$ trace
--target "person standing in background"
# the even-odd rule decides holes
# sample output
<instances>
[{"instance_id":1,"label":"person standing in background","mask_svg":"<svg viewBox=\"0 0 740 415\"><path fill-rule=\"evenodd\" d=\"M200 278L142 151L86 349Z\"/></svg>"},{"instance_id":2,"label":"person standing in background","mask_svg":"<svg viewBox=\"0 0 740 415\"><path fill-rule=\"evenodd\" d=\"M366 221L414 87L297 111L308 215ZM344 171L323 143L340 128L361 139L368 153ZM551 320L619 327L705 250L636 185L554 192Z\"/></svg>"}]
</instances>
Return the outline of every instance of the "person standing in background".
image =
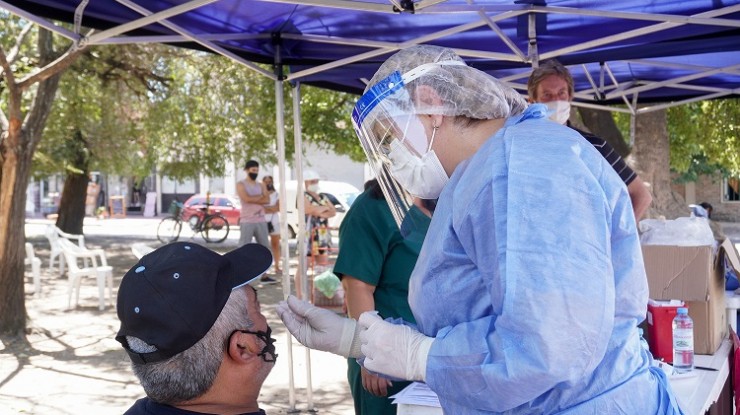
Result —
<instances>
[{"instance_id":1,"label":"person standing in background","mask_svg":"<svg viewBox=\"0 0 740 415\"><path fill-rule=\"evenodd\" d=\"M627 187L637 223L644 216L652 201L652 197L645 184L635 172L629 167L618 153L603 139L587 132L579 130L572 126L568 120L574 92L574 81L568 69L556 60L549 60L542 63L539 67L534 69L528 81L528 87L529 103L543 103L554 113L549 116L553 121L563 124L577 131L596 148L619 175Z\"/></svg>"},{"instance_id":2,"label":"person standing in background","mask_svg":"<svg viewBox=\"0 0 740 415\"><path fill-rule=\"evenodd\" d=\"M325 196L319 193L319 185L320 175L315 171L310 169L306 169L303 174L304 182L304 201L306 228L306 256L313 256L315 250L317 254L325 254L331 242L331 237L328 227L328 219L336 215L336 209ZM302 286L301 273L297 272L295 277L296 291L297 298L302 298ZM304 270L304 275L308 271Z\"/></svg>"},{"instance_id":3,"label":"person standing in background","mask_svg":"<svg viewBox=\"0 0 740 415\"><path fill-rule=\"evenodd\" d=\"M422 226L413 229L415 233L403 238L377 181L373 179L365 184L365 190L355 201L340 225L339 238L339 254L333 272L342 279L349 317L356 320L363 312L376 310L384 318L401 318L405 321L415 323L408 301L408 283L422 245L426 230L431 219L415 209L410 213L417 216ZM402 391L410 382L387 380L360 367L355 358L348 358L348 379L354 401L355 415L395 415L396 407L388 397Z\"/></svg>"},{"instance_id":4,"label":"person standing in background","mask_svg":"<svg viewBox=\"0 0 740 415\"><path fill-rule=\"evenodd\" d=\"M253 238L260 244L270 249L270 245L268 241L268 226L265 217L265 209L263 205L269 202L269 194L265 185L257 180L259 173L259 163L254 160L248 160L245 165L246 178L237 184L237 192L241 202L240 225L240 236L239 245L241 246L252 242ZM259 281L270 284L276 283L276 281L270 277L265 275Z\"/></svg>"},{"instance_id":5,"label":"person standing in background","mask_svg":"<svg viewBox=\"0 0 740 415\"><path fill-rule=\"evenodd\" d=\"M272 176L267 175L263 177L263 182L269 195L269 201L265 206L265 217L267 224L271 247L274 260L274 273L277 275L282 275L282 271L280 268L281 253L280 248L280 226L279 213L280 209L279 194L274 187L274 180Z\"/></svg>"}]
</instances>

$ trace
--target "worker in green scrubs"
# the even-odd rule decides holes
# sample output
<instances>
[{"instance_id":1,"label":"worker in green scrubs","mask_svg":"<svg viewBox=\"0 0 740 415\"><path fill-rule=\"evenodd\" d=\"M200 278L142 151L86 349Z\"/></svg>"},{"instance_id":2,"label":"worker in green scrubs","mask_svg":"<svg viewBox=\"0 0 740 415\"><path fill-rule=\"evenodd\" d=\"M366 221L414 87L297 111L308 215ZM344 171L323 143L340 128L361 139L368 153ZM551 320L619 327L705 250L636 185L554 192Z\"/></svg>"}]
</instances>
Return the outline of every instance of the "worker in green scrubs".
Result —
<instances>
[{"instance_id":1,"label":"worker in green scrubs","mask_svg":"<svg viewBox=\"0 0 740 415\"><path fill-rule=\"evenodd\" d=\"M415 322L408 303L408 281L417 260L430 219L421 209L415 208L411 210L414 226L409 226L406 238L401 234L376 180L371 180L365 186L365 191L355 200L340 226L339 239L339 254L333 271L342 279L349 317L357 319L365 311L377 310L382 318L401 318L408 322ZM392 415L396 413L396 408L388 397L402 390L410 382L392 382L376 375L359 366L354 358L348 358L348 378L357 415Z\"/></svg>"}]
</instances>

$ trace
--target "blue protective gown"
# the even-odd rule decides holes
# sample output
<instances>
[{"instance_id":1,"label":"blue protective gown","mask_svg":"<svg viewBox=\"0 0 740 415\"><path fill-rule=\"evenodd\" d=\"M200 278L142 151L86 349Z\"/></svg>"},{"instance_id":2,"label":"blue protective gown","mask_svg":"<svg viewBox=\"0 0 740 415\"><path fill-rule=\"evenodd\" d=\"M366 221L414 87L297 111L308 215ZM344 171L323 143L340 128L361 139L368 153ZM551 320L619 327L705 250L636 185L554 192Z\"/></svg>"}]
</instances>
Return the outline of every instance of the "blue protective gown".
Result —
<instances>
[{"instance_id":1,"label":"blue protective gown","mask_svg":"<svg viewBox=\"0 0 740 415\"><path fill-rule=\"evenodd\" d=\"M650 368L651 356L640 346L637 325L645 318L648 287L631 203L624 183L594 147L573 130L546 119L544 105L534 105L508 122L471 157L457 168L442 193L410 283L409 301L420 331L435 338L427 360L426 382L437 393L446 414L626 414L639 415L680 413L663 374Z\"/></svg>"}]
</instances>

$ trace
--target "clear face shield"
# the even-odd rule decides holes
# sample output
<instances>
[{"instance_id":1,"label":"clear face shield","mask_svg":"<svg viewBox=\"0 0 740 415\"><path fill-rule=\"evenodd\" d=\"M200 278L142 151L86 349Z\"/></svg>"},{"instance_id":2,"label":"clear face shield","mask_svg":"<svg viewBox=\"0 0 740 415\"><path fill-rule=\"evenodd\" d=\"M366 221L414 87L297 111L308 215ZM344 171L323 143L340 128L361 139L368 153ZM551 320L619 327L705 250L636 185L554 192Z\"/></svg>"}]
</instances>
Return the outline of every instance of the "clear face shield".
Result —
<instances>
[{"instance_id":1,"label":"clear face shield","mask_svg":"<svg viewBox=\"0 0 740 415\"><path fill-rule=\"evenodd\" d=\"M413 81L427 72L442 65L465 65L457 61L450 61L422 65L402 75L398 72L393 73L373 86L360 98L352 114L354 128L398 225L405 237L414 229L424 228L415 222L429 220L418 216L426 213L438 195L448 178L432 149L435 131L429 120L422 120L423 115L432 113L417 109L412 99L410 90L413 86ZM418 208L412 209L415 204Z\"/></svg>"}]
</instances>

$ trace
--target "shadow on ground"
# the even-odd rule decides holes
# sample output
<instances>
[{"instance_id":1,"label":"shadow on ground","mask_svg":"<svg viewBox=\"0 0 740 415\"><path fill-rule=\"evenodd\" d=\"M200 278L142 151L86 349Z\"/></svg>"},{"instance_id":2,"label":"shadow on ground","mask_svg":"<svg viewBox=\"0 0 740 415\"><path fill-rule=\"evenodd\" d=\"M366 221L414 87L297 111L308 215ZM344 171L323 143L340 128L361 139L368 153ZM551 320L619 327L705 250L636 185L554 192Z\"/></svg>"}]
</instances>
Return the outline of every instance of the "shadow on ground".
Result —
<instances>
[{"instance_id":1,"label":"shadow on ground","mask_svg":"<svg viewBox=\"0 0 740 415\"><path fill-rule=\"evenodd\" d=\"M130 369L128 358L114 338L119 326L115 311L115 295L123 274L137 262L131 250L132 243L143 242L156 246L160 244L150 238L115 236L86 235L87 247L104 249L109 263L114 269L114 287L112 304L102 311L98 310L97 288L94 281L82 281L79 305L67 310L68 288L66 277L49 270L49 244L43 236L29 234L28 241L34 245L36 256L42 259L42 291L35 294L29 267L25 279L28 332L26 339L0 337L0 414L121 414L144 393ZM265 285L257 283L260 301L277 340L280 358L262 389L259 405L270 414L288 413L290 408L287 334L274 309L275 304L283 297L281 284ZM314 409L326 414L347 415L353 413L351 396L346 383L346 363L344 359L325 353L311 352ZM298 409L306 413L307 404L305 348L293 342L295 391L294 398ZM234 246L208 246L224 253ZM194 243L204 243L193 238Z\"/></svg>"}]
</instances>

